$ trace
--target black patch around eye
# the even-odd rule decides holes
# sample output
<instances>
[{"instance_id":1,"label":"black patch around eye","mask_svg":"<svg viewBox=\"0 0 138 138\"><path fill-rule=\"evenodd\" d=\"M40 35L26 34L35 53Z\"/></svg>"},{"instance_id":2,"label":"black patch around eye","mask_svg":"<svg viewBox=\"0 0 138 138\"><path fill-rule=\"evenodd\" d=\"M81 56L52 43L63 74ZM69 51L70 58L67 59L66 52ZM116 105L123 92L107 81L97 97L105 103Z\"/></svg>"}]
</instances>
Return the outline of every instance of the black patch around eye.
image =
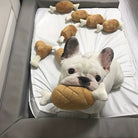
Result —
<instances>
[{"instance_id":1,"label":"black patch around eye","mask_svg":"<svg viewBox=\"0 0 138 138\"><path fill-rule=\"evenodd\" d=\"M69 75L70 74L74 74L75 73L75 69L71 68L69 69L68 70Z\"/></svg>"},{"instance_id":2,"label":"black patch around eye","mask_svg":"<svg viewBox=\"0 0 138 138\"><path fill-rule=\"evenodd\" d=\"M98 83L101 79L102 78L98 75L96 75L95 78Z\"/></svg>"}]
</instances>

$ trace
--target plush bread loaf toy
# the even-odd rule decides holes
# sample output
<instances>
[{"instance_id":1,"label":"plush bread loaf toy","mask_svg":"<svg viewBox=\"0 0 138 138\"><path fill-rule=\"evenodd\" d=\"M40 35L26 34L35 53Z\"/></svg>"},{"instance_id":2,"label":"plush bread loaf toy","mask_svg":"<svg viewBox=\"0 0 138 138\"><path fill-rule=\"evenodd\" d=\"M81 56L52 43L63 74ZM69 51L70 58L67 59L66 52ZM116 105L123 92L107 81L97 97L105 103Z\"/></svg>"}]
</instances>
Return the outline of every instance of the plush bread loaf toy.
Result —
<instances>
[{"instance_id":1,"label":"plush bread loaf toy","mask_svg":"<svg viewBox=\"0 0 138 138\"><path fill-rule=\"evenodd\" d=\"M82 19L80 19L80 26L85 26L86 25L88 27L92 28L96 28L97 26L97 24L103 24L104 20L104 17L103 16L99 14L94 14L96 15L92 15L88 16L86 20Z\"/></svg>"},{"instance_id":2,"label":"plush bread loaf toy","mask_svg":"<svg viewBox=\"0 0 138 138\"><path fill-rule=\"evenodd\" d=\"M107 92L106 94L104 83L101 83L99 87L96 90L92 91L91 91L86 88L82 87L70 86L66 86L61 84L56 87L53 91L54 92L50 93L44 90L41 92L42 96L41 100L40 101L40 105L42 105L43 106L49 104L47 103L52 103L57 107L66 110L80 110L87 109L91 107L92 107L96 100L107 100Z\"/></svg>"},{"instance_id":3,"label":"plush bread loaf toy","mask_svg":"<svg viewBox=\"0 0 138 138\"><path fill-rule=\"evenodd\" d=\"M81 19L85 19L89 16L88 15L87 11L83 10L78 10L73 12L72 11L71 15L67 16L65 19L66 23L67 22L71 20L77 22L81 21L79 20Z\"/></svg>"},{"instance_id":4,"label":"plush bread loaf toy","mask_svg":"<svg viewBox=\"0 0 138 138\"><path fill-rule=\"evenodd\" d=\"M46 57L52 50L52 46L46 44L42 41L37 41L35 45L36 50L36 54L35 58L31 60L30 64L35 67L37 68L39 65L40 60Z\"/></svg>"},{"instance_id":5,"label":"plush bread loaf toy","mask_svg":"<svg viewBox=\"0 0 138 138\"><path fill-rule=\"evenodd\" d=\"M80 87L68 86L62 85L58 85L53 91L51 96L51 100L55 106L57 106L59 108L67 110L77 110L86 109L90 107L94 104L94 98L91 91L86 88Z\"/></svg>"},{"instance_id":6,"label":"plush bread loaf toy","mask_svg":"<svg viewBox=\"0 0 138 138\"><path fill-rule=\"evenodd\" d=\"M50 6L50 12L53 13L56 11L60 13L68 13L72 11L73 9L76 10L78 9L79 5L80 4L73 4L72 2L68 1L62 1L58 2L55 6L54 8L54 6Z\"/></svg>"},{"instance_id":7,"label":"plush bread loaf toy","mask_svg":"<svg viewBox=\"0 0 138 138\"><path fill-rule=\"evenodd\" d=\"M121 29L122 29L122 25L121 22L120 24L118 20L114 19L111 19L104 21L102 25L101 24L97 24L97 32L100 32L102 30L109 33L113 32L120 28Z\"/></svg>"},{"instance_id":8,"label":"plush bread loaf toy","mask_svg":"<svg viewBox=\"0 0 138 138\"><path fill-rule=\"evenodd\" d=\"M61 31L60 36L58 40L58 43L62 43L68 39L72 36L75 36L77 32L77 28L80 24L81 23L77 23L73 25L69 25L67 26Z\"/></svg>"},{"instance_id":9,"label":"plush bread loaf toy","mask_svg":"<svg viewBox=\"0 0 138 138\"><path fill-rule=\"evenodd\" d=\"M42 91L42 96L43 96L40 102L40 105L45 105L49 103L52 103L59 108L66 110L79 110L86 109L90 107L94 104L94 100L95 101L91 91L86 88L81 87L69 86L62 85L58 85L53 91L52 94L47 93L46 91Z\"/></svg>"}]
</instances>

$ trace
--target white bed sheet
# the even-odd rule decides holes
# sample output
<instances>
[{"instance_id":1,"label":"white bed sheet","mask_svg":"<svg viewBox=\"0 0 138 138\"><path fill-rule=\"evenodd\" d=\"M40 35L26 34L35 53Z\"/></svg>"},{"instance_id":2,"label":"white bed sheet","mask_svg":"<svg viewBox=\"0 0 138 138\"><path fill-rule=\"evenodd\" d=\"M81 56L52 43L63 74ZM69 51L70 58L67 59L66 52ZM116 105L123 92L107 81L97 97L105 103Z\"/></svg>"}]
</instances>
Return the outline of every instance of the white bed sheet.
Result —
<instances>
[{"instance_id":1,"label":"white bed sheet","mask_svg":"<svg viewBox=\"0 0 138 138\"><path fill-rule=\"evenodd\" d=\"M133 57L130 50L128 43L123 31L119 30L111 34L107 34L102 32L96 33L96 29L89 29L85 27L82 28L78 28L78 31L76 35L79 41L81 53L92 52L96 52L100 51L105 47L111 47L114 51L115 55L115 59L119 62L122 68L124 76L124 81L120 90L118 91L113 91L109 94L109 98L101 112L101 116L108 117L112 117L134 115L138 115L138 91L136 86L136 82L134 78L135 70L133 63ZM40 106L39 102L41 98L41 94L40 93L42 89L46 89L48 92L52 92L53 89L57 86L60 73L60 66L57 62L55 58L54 54L50 54L50 55L41 61L38 69L31 68L31 75L32 91L30 95L30 103L31 109L36 118L40 112L46 113L50 113L54 114L62 110L55 107L52 103L45 106ZM34 46L36 41L41 40L50 45L54 46L58 45L57 41L59 37L61 31L67 24L65 24L65 17L70 14L51 14L48 8L41 8L37 10L35 19L34 32L32 44L32 48L31 59L35 56L36 52ZM90 13L94 14L99 13L106 17L106 19L115 18L121 21L121 16L120 11L116 8L94 8L90 9L85 9ZM32 107L33 102L37 108ZM64 48L64 43L60 46ZM36 111L38 113L37 115L35 115Z\"/></svg>"},{"instance_id":2,"label":"white bed sheet","mask_svg":"<svg viewBox=\"0 0 138 138\"><path fill-rule=\"evenodd\" d=\"M131 48L132 53L134 58L134 64L136 69L135 78L137 81L138 83L138 55L137 57L138 53L138 13L137 9L138 5L138 1L134 0L120 0L119 9L121 13L123 22L123 25L125 29L124 29L126 36L127 39Z\"/></svg>"}]
</instances>

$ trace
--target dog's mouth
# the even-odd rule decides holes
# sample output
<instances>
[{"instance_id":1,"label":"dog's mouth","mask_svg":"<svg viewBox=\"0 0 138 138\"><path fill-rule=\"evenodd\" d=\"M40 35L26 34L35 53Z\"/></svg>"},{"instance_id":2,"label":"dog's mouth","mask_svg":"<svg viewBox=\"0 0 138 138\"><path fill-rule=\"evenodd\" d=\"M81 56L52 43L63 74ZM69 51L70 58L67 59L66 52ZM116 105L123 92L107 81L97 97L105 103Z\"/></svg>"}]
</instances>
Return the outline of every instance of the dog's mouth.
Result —
<instances>
[{"instance_id":1,"label":"dog's mouth","mask_svg":"<svg viewBox=\"0 0 138 138\"><path fill-rule=\"evenodd\" d=\"M66 78L61 81L60 84L67 85L65 86L70 86L83 87L88 89L92 91L98 88L98 84L90 80L89 78L80 76L78 77L70 78Z\"/></svg>"}]
</instances>

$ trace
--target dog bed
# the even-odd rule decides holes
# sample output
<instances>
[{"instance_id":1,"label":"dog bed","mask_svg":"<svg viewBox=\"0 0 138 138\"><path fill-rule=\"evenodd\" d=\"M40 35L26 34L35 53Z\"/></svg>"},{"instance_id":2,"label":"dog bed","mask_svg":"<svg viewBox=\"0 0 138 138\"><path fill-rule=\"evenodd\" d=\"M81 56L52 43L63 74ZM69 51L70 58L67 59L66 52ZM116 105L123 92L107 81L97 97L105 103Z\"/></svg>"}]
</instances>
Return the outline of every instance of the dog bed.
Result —
<instances>
[{"instance_id":1,"label":"dog bed","mask_svg":"<svg viewBox=\"0 0 138 138\"><path fill-rule=\"evenodd\" d=\"M0 138L33 137L78 137L76 138L83 137L138 137L138 120L137 116L134 117L128 116L113 118L103 118L95 119L97 118L85 119L78 119L72 118L68 119L64 118L54 117L50 114L50 117L38 118L33 118L28 108L28 96L30 76L29 69L30 71L29 61L30 63L30 52L31 44L33 36L32 37L34 26L34 21L36 10L40 7L49 7L49 5L55 5L57 2L57 0L36 0L23 0L19 15L11 51L10 55L10 59L8 63L8 69L5 80L6 79L3 90L1 98L0 113L0 125L1 123L0 131ZM80 2L81 6L86 8L91 7L103 7L107 8L112 7L118 7L119 3L119 8L121 12L124 25L125 29L124 28L125 34L130 45L130 48L135 60L135 68L138 64L137 52L138 52L137 48L138 38L137 40L138 32L136 25L138 20L134 20L133 16L137 15L137 9L138 1L134 0L120 0L120 5L118 0L81 0L75 0L72 2ZM135 79L138 78L138 69L136 69ZM57 127L56 128L53 134L53 128ZM40 110L35 110L38 111L40 114ZM46 114L46 112L43 113Z\"/></svg>"},{"instance_id":2,"label":"dog bed","mask_svg":"<svg viewBox=\"0 0 138 138\"><path fill-rule=\"evenodd\" d=\"M124 26L123 31L119 30L115 32L110 34L102 32L96 34L96 29L89 29L85 27L81 27L83 28L78 28L78 31L76 35L80 45L80 50L82 54L88 52L97 52L101 51L104 47L111 47L114 51L115 55L115 59L119 62L123 71L124 77L124 81L120 89L115 91L111 91L109 95L108 100L100 114L101 117L112 117L127 116L138 115L138 92L136 87L136 83L134 78L135 68L133 62L133 57L130 50L128 42L124 33L125 28ZM42 107L39 103L41 98L41 91L44 89L48 91L48 92L52 92L55 87L57 86L60 73L60 66L57 62L55 58L54 54L50 54L50 55L41 61L39 65L39 68L35 69L36 68L31 68L31 87L29 97L29 101L30 107L32 112L35 117L39 117L53 115L63 112L62 110L56 107L51 103ZM60 45L57 43L58 37L59 39L60 32L65 26L69 24L73 24L73 22L66 24L65 21L65 17L70 14L52 14L49 12L49 8L39 8L36 13L34 27L34 31L32 43L31 60L37 54L34 47L36 41L41 40L50 45L55 46ZM96 14L98 13L103 15L107 19L112 19L114 18L122 22L120 11L116 8L85 8L89 13ZM93 113L89 109L86 111L90 114ZM65 43L60 46L64 47Z\"/></svg>"}]
</instances>

